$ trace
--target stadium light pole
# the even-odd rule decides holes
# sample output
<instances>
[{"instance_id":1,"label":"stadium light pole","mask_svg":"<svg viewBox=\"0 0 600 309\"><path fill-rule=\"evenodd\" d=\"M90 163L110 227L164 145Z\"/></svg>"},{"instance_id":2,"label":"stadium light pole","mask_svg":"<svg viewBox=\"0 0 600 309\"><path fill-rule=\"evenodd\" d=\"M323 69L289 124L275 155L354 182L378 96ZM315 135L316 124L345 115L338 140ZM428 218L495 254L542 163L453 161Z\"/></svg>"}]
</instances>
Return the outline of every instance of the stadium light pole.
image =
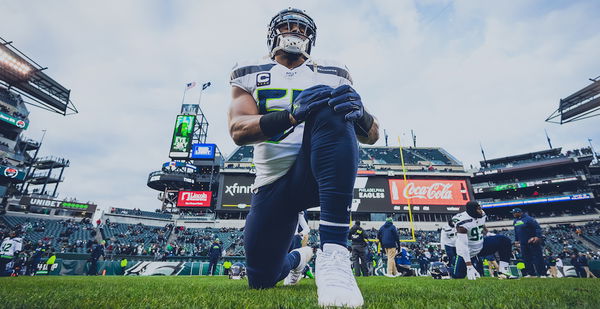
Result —
<instances>
[{"instance_id":1,"label":"stadium light pole","mask_svg":"<svg viewBox=\"0 0 600 309\"><path fill-rule=\"evenodd\" d=\"M596 155L596 153L593 147L592 143L592 139L590 138L588 138L588 141L590 145L590 149L591 148L595 164L596 163L598 163L598 159Z\"/></svg>"},{"instance_id":2,"label":"stadium light pole","mask_svg":"<svg viewBox=\"0 0 600 309\"><path fill-rule=\"evenodd\" d=\"M28 168L24 178L23 183L21 187L21 194L23 194L28 187L28 184L26 188L25 186L26 182L29 178L30 175L29 174L31 170L33 165L34 165L38 155L39 151L41 147L47 130L43 129L45 130L42 130L43 134L40 140L40 142L38 148L37 148L31 163Z\"/></svg>"}]
</instances>

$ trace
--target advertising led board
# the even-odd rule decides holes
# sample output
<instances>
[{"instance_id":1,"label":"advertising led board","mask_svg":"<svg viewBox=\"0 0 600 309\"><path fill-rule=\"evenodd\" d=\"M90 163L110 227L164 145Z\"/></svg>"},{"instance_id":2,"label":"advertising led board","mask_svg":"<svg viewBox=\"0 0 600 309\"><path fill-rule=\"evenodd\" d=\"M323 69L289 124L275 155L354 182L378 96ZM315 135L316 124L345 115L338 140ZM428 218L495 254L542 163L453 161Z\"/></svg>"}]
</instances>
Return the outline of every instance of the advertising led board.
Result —
<instances>
[{"instance_id":1,"label":"advertising led board","mask_svg":"<svg viewBox=\"0 0 600 309\"><path fill-rule=\"evenodd\" d=\"M467 185L465 180L447 180L443 179L435 180L424 180L410 179L405 182L403 179L389 179L389 186L391 194L391 203L395 205L407 205L410 198L410 204L415 205L465 205L470 199L467 189Z\"/></svg>"},{"instance_id":2,"label":"advertising led board","mask_svg":"<svg viewBox=\"0 0 600 309\"><path fill-rule=\"evenodd\" d=\"M215 151L216 145L214 144L193 144L192 146L192 150L190 156L193 159L214 159L215 157Z\"/></svg>"},{"instance_id":3,"label":"advertising led board","mask_svg":"<svg viewBox=\"0 0 600 309\"><path fill-rule=\"evenodd\" d=\"M211 205L212 191L179 191L177 205L177 207L210 207Z\"/></svg>"},{"instance_id":4,"label":"advertising led board","mask_svg":"<svg viewBox=\"0 0 600 309\"><path fill-rule=\"evenodd\" d=\"M360 176L356 178L351 208L352 212L367 213L377 213L408 212L408 207L406 203L402 204L399 197L393 202L393 187L392 182L404 180L396 179L391 179L385 176ZM428 184L440 182L450 186L449 190L454 199L441 199L449 193L440 194L440 199L436 201L434 197L427 199L420 199L421 204L415 204L414 201L420 202L413 195L411 210L417 213L456 213L470 200L466 180L410 180L408 184ZM254 174L224 174L220 204L216 206L218 210L247 211L251 208L252 192L252 185L254 181ZM307 205L311 211L318 211L317 205ZM396 188L401 190L403 187L396 184ZM399 195L403 191L397 191Z\"/></svg>"},{"instance_id":5,"label":"advertising led board","mask_svg":"<svg viewBox=\"0 0 600 309\"><path fill-rule=\"evenodd\" d=\"M534 204L546 203L555 202L570 201L588 199L593 199L594 197L592 193L582 193L580 194L555 196L531 199L516 200L496 202L480 202L483 209L490 208L503 207L518 206Z\"/></svg>"},{"instance_id":6,"label":"advertising led board","mask_svg":"<svg viewBox=\"0 0 600 309\"><path fill-rule=\"evenodd\" d=\"M169 157L174 158L187 158L191 147L191 143L195 122L196 115L179 115L177 116L170 150Z\"/></svg>"}]
</instances>

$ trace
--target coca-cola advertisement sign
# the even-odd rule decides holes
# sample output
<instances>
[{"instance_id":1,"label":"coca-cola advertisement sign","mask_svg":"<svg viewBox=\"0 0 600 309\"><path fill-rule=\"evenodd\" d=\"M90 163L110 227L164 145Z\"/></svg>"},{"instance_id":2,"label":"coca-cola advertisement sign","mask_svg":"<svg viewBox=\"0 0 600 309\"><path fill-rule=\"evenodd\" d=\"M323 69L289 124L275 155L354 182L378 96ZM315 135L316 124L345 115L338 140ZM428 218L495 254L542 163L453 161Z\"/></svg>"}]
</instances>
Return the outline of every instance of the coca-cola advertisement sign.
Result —
<instances>
[{"instance_id":1,"label":"coca-cola advertisement sign","mask_svg":"<svg viewBox=\"0 0 600 309\"><path fill-rule=\"evenodd\" d=\"M393 205L407 205L410 198L410 204L415 205L465 205L470 199L467 188L466 180L418 180L412 179L408 180L398 179L389 179L390 198Z\"/></svg>"},{"instance_id":2,"label":"coca-cola advertisement sign","mask_svg":"<svg viewBox=\"0 0 600 309\"><path fill-rule=\"evenodd\" d=\"M211 203L212 191L180 191L178 197L177 207L210 207Z\"/></svg>"}]
</instances>

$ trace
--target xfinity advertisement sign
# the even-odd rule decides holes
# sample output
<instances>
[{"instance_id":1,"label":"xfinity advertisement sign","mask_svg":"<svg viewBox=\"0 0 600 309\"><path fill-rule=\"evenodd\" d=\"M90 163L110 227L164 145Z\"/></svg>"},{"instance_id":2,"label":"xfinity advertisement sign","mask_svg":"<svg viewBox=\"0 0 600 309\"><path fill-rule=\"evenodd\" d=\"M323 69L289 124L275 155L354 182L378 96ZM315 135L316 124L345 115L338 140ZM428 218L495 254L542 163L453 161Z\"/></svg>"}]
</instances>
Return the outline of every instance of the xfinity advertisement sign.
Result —
<instances>
[{"instance_id":1,"label":"xfinity advertisement sign","mask_svg":"<svg viewBox=\"0 0 600 309\"><path fill-rule=\"evenodd\" d=\"M255 178L253 174L225 174L222 188L221 201L217 208L223 210L249 210L252 196L252 186Z\"/></svg>"}]
</instances>

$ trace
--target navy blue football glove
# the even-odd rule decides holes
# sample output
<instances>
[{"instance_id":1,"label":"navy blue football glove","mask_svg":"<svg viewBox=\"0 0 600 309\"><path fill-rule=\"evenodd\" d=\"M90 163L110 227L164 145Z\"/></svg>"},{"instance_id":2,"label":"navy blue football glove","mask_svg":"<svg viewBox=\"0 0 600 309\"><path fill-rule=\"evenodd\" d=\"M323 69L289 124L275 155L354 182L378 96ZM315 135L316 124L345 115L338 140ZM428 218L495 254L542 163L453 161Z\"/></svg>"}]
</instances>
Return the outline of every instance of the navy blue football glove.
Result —
<instances>
[{"instance_id":1,"label":"navy blue football glove","mask_svg":"<svg viewBox=\"0 0 600 309\"><path fill-rule=\"evenodd\" d=\"M349 85L343 85L333 90L331 94L331 98L328 103L329 106L333 108L334 112L339 113L343 113L346 121L354 122L354 125L356 134L365 137L369 137L369 132L375 119L369 113L365 111L360 95Z\"/></svg>"},{"instance_id":2,"label":"navy blue football glove","mask_svg":"<svg viewBox=\"0 0 600 309\"><path fill-rule=\"evenodd\" d=\"M331 91L331 98L328 103L330 107L332 107L335 112L345 114L345 120L354 122L363 117L364 113L364 108L360 96L351 86L347 85L343 85Z\"/></svg>"},{"instance_id":3,"label":"navy blue football glove","mask_svg":"<svg viewBox=\"0 0 600 309\"><path fill-rule=\"evenodd\" d=\"M333 89L331 87L324 85L317 85L304 90L296 97L291 106L290 111L293 117L297 122L299 124L305 121L309 114L327 105L330 98L330 95Z\"/></svg>"}]
</instances>

